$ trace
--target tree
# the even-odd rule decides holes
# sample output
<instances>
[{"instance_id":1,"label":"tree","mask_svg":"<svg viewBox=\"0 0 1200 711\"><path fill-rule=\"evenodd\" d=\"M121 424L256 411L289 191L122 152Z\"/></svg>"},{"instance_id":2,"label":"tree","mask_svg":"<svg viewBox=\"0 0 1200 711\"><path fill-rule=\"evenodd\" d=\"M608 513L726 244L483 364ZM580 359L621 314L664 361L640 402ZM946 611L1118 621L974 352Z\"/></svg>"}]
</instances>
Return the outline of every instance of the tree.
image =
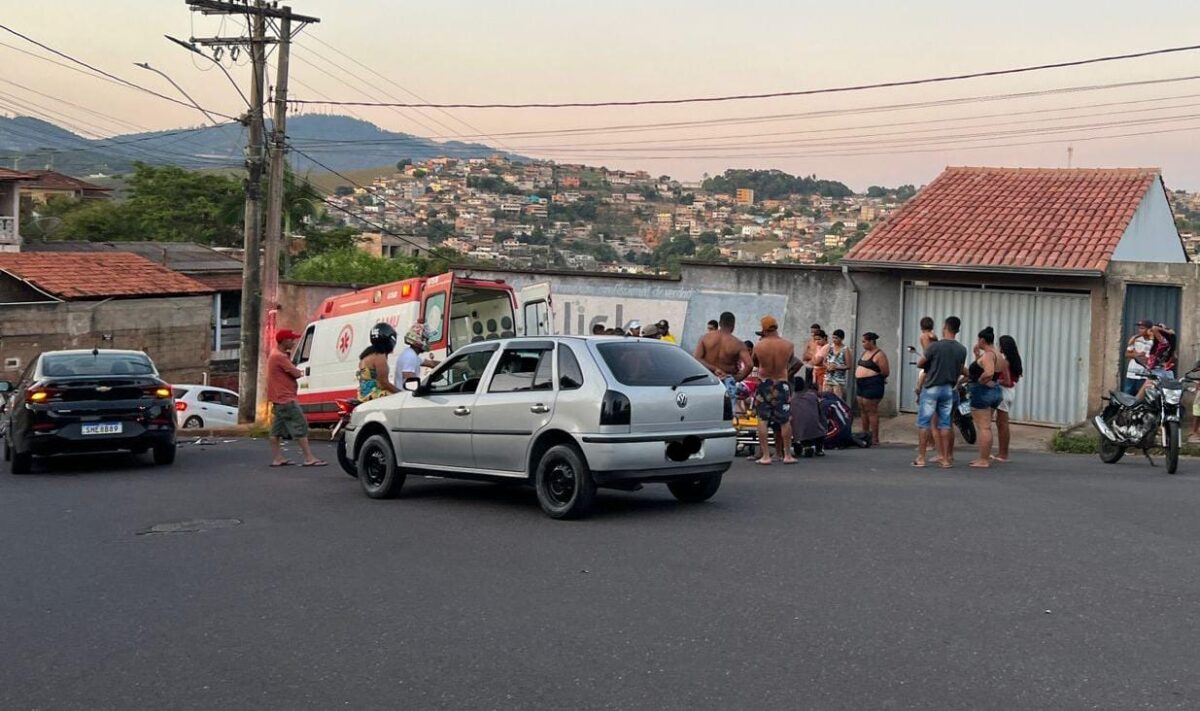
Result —
<instances>
[{"instance_id":1,"label":"tree","mask_svg":"<svg viewBox=\"0 0 1200 711\"><path fill-rule=\"evenodd\" d=\"M344 185L340 185L335 188L335 195L342 197L348 196L354 194L354 188L350 186Z\"/></svg>"},{"instance_id":2,"label":"tree","mask_svg":"<svg viewBox=\"0 0 1200 711\"><path fill-rule=\"evenodd\" d=\"M305 233L305 243L304 256L308 258L334 251L339 251L354 247L361 240L361 233L357 229L347 226L341 226L323 230L314 229Z\"/></svg>"},{"instance_id":3,"label":"tree","mask_svg":"<svg viewBox=\"0 0 1200 711\"><path fill-rule=\"evenodd\" d=\"M698 249L695 255L695 259L702 261L717 261L721 260L720 250L714 245L704 245Z\"/></svg>"},{"instance_id":4,"label":"tree","mask_svg":"<svg viewBox=\"0 0 1200 711\"><path fill-rule=\"evenodd\" d=\"M436 250L422 257L405 257L391 258L377 257L353 247L348 247L332 251L305 259L296 265L290 273L291 278L303 281L312 281L366 286L402 280L423 275L427 276L445 273L449 268L450 260L457 260L457 255L444 250Z\"/></svg>"},{"instance_id":5,"label":"tree","mask_svg":"<svg viewBox=\"0 0 1200 711\"><path fill-rule=\"evenodd\" d=\"M763 170L729 169L723 175L707 178L702 185L705 191L731 193L740 188L749 188L754 190L756 199L781 199L793 194L806 195L820 195L828 197L848 197L854 194L849 187L840 182L819 179L815 176L797 177L778 170Z\"/></svg>"},{"instance_id":6,"label":"tree","mask_svg":"<svg viewBox=\"0 0 1200 711\"><path fill-rule=\"evenodd\" d=\"M396 165L397 170L402 171L413 164L412 158L405 158L397 162Z\"/></svg>"},{"instance_id":7,"label":"tree","mask_svg":"<svg viewBox=\"0 0 1200 711\"><path fill-rule=\"evenodd\" d=\"M704 246L711 246L719 244L719 237L715 232L707 231L700 234L697 239L697 244Z\"/></svg>"},{"instance_id":8,"label":"tree","mask_svg":"<svg viewBox=\"0 0 1200 711\"><path fill-rule=\"evenodd\" d=\"M65 204L60 215L62 223L54 232L55 239L99 241L187 241L216 246L239 246L242 242L242 212L244 197L241 181L228 175L192 172L176 166L153 166L137 163L132 177L128 179L129 197L124 201L89 201Z\"/></svg>"},{"instance_id":9,"label":"tree","mask_svg":"<svg viewBox=\"0 0 1200 711\"><path fill-rule=\"evenodd\" d=\"M425 177L428 175L428 171L422 168L418 168L413 171L413 178L420 179Z\"/></svg>"}]
</instances>

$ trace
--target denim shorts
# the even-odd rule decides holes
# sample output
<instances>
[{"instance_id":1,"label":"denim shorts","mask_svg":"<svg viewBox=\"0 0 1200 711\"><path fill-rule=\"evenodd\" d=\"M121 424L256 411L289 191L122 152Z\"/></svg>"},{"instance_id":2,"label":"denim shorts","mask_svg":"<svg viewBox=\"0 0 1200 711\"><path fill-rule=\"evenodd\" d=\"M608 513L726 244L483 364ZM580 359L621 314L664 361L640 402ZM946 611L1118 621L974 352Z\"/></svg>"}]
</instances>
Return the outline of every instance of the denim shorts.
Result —
<instances>
[{"instance_id":1,"label":"denim shorts","mask_svg":"<svg viewBox=\"0 0 1200 711\"><path fill-rule=\"evenodd\" d=\"M1003 399L1003 394L1000 387L995 385L988 385L976 383L972 383L968 385L969 397L971 408L976 410L991 409L996 409L1001 403Z\"/></svg>"},{"instance_id":2,"label":"denim shorts","mask_svg":"<svg viewBox=\"0 0 1200 711\"><path fill-rule=\"evenodd\" d=\"M949 430L951 426L951 417L955 396L955 389L949 384L923 388L921 392L918 410L917 425L919 429L930 429L935 413L938 419L938 430Z\"/></svg>"}]
</instances>

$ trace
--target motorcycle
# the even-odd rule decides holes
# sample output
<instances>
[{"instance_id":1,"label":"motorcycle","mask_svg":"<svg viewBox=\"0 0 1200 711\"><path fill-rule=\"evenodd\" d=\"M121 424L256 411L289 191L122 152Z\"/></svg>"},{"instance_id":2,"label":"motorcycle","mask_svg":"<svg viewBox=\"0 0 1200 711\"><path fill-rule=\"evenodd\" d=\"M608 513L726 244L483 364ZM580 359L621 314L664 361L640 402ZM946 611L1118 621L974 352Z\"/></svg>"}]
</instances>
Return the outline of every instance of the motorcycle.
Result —
<instances>
[{"instance_id":1,"label":"motorcycle","mask_svg":"<svg viewBox=\"0 0 1200 711\"><path fill-rule=\"evenodd\" d=\"M1091 421L1100 434L1099 457L1105 464L1114 464L1122 458L1128 449L1140 449L1152 466L1156 466L1149 450L1157 445L1166 451L1167 474L1176 474L1181 446L1181 403L1184 391L1193 389L1196 382L1200 380L1198 363L1180 379L1163 379L1147 372L1143 399L1118 391L1110 391L1110 396L1102 398L1109 403L1102 412Z\"/></svg>"},{"instance_id":2,"label":"motorcycle","mask_svg":"<svg viewBox=\"0 0 1200 711\"><path fill-rule=\"evenodd\" d=\"M357 478L357 469L356 464L346 451L345 435L344 431L349 422L354 409L360 404L360 400L345 400L339 399L334 401L339 413L337 422L331 432L331 439L336 441L336 453L338 462L341 467L349 476Z\"/></svg>"}]
</instances>

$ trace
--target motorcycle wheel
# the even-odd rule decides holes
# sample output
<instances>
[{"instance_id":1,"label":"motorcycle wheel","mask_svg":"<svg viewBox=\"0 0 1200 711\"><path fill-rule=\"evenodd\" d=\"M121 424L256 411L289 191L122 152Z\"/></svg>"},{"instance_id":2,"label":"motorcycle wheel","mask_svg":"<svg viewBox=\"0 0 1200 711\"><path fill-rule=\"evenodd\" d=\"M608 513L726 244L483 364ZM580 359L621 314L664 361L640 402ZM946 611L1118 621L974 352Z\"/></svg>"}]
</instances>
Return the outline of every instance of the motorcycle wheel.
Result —
<instances>
[{"instance_id":1,"label":"motorcycle wheel","mask_svg":"<svg viewBox=\"0 0 1200 711\"><path fill-rule=\"evenodd\" d=\"M1180 442L1179 423L1175 422L1169 422L1165 424L1165 430L1168 442L1167 451L1167 474L1175 474L1178 468L1180 448Z\"/></svg>"},{"instance_id":2,"label":"motorcycle wheel","mask_svg":"<svg viewBox=\"0 0 1200 711\"><path fill-rule=\"evenodd\" d=\"M977 433L972 417L956 414L955 417L956 423L963 439L967 444L972 445L976 443Z\"/></svg>"},{"instance_id":3,"label":"motorcycle wheel","mask_svg":"<svg viewBox=\"0 0 1200 711\"><path fill-rule=\"evenodd\" d=\"M1099 442L1099 446L1098 451L1100 460L1104 463L1109 464L1115 464L1124 456L1126 449L1110 441L1101 435Z\"/></svg>"}]
</instances>

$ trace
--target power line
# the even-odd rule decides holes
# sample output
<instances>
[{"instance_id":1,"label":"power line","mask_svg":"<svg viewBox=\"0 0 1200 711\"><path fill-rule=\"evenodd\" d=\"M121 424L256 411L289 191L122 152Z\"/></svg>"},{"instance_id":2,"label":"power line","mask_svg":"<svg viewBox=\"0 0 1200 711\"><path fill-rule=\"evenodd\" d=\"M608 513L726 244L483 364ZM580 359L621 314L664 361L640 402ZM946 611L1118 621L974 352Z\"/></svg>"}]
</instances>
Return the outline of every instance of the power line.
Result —
<instances>
[{"instance_id":1,"label":"power line","mask_svg":"<svg viewBox=\"0 0 1200 711\"><path fill-rule=\"evenodd\" d=\"M78 65L86 68L95 73L121 84L188 108L197 108L191 104L160 93L98 68L90 64L51 47L5 25L0 24L0 29L27 41L44 50ZM231 120L237 120L236 117L214 111L208 112Z\"/></svg>"},{"instance_id":2,"label":"power line","mask_svg":"<svg viewBox=\"0 0 1200 711\"><path fill-rule=\"evenodd\" d=\"M363 106L393 106L401 108L431 108L512 109L575 108L619 107L708 103L819 95L942 83L989 77L1004 76L1171 54L1199 50L1200 45L1188 45L1131 53L962 74L814 89L777 92L674 99L618 100L579 102L495 103L384 103L345 101L338 102L294 100L297 104L321 104Z\"/></svg>"},{"instance_id":3,"label":"power line","mask_svg":"<svg viewBox=\"0 0 1200 711\"><path fill-rule=\"evenodd\" d=\"M493 134L507 138L542 137L569 135L591 135L657 131L732 125L748 125L805 119L935 108L976 103L985 103L1036 98L1061 94L1079 93L1193 81L1200 79L1200 74L1168 78L1072 86L1022 92L970 96L917 102L875 105L854 108L821 110L796 113L766 114L703 120L629 124L507 132ZM459 134L455 139L475 139L488 137L481 134ZM344 143L360 142L348 138ZM377 139L381 142L401 139ZM339 142L331 139L330 144Z\"/></svg>"}]
</instances>

